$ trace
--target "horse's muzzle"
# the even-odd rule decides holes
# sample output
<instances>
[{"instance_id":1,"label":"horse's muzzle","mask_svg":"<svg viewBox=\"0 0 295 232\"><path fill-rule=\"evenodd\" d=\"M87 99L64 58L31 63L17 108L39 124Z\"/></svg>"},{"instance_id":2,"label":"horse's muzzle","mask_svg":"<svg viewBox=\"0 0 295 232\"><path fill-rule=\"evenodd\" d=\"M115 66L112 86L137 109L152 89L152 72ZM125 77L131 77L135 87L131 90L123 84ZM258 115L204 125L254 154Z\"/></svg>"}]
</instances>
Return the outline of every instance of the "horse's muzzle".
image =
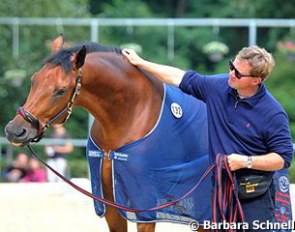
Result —
<instances>
[{"instance_id":1,"label":"horse's muzzle","mask_svg":"<svg viewBox=\"0 0 295 232\"><path fill-rule=\"evenodd\" d=\"M23 146L27 145L35 138L37 134L37 130L36 129L31 127L25 123L24 124L20 123L15 119L14 119L7 124L5 128L5 133L6 137L11 144L15 146Z\"/></svg>"}]
</instances>

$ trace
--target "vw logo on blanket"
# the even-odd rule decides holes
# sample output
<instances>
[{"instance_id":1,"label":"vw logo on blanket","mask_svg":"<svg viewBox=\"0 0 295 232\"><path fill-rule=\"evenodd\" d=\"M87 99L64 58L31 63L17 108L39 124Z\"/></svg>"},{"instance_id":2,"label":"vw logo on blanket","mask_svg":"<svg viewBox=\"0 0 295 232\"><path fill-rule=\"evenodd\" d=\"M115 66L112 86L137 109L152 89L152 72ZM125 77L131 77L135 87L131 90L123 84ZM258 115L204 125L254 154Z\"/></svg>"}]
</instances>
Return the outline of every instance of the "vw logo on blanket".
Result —
<instances>
[{"instance_id":1,"label":"vw logo on blanket","mask_svg":"<svg viewBox=\"0 0 295 232\"><path fill-rule=\"evenodd\" d=\"M173 102L170 107L172 114L177 118L181 118L183 114L183 112L181 106L177 103Z\"/></svg>"}]
</instances>

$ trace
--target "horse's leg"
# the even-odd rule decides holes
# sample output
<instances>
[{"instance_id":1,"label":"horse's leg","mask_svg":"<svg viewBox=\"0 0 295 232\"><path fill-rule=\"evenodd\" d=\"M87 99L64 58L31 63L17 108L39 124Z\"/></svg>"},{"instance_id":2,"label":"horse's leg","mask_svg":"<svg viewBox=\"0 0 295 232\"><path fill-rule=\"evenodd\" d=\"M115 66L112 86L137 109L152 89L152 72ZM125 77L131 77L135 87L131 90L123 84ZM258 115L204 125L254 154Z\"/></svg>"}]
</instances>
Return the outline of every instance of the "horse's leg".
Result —
<instances>
[{"instance_id":1,"label":"horse's leg","mask_svg":"<svg viewBox=\"0 0 295 232\"><path fill-rule=\"evenodd\" d=\"M115 208L108 206L106 206L106 211L105 216L109 229L110 232L127 232L127 221L119 214ZM104 197L110 201L114 201L113 195L112 182L112 174L111 161L106 159L103 161L102 170L102 180Z\"/></svg>"},{"instance_id":2,"label":"horse's leg","mask_svg":"<svg viewBox=\"0 0 295 232\"><path fill-rule=\"evenodd\" d=\"M127 222L121 215L116 211L117 210L112 207L107 206L106 208L106 212L105 216L109 229L110 232L127 232Z\"/></svg>"},{"instance_id":3,"label":"horse's leg","mask_svg":"<svg viewBox=\"0 0 295 232\"><path fill-rule=\"evenodd\" d=\"M154 232L155 230L156 223L137 223L137 231L140 232Z\"/></svg>"},{"instance_id":4,"label":"horse's leg","mask_svg":"<svg viewBox=\"0 0 295 232\"><path fill-rule=\"evenodd\" d=\"M204 230L203 226L201 226L198 228L198 232L211 232L211 230L205 229Z\"/></svg>"}]
</instances>

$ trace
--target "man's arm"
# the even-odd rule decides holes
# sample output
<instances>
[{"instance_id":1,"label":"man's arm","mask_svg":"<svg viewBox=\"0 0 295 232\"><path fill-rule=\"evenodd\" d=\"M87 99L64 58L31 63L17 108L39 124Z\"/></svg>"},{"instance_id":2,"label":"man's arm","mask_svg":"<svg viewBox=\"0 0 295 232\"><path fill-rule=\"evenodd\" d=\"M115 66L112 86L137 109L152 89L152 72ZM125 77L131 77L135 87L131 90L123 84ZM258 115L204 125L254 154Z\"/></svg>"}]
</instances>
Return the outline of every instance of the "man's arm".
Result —
<instances>
[{"instance_id":1,"label":"man's arm","mask_svg":"<svg viewBox=\"0 0 295 232\"><path fill-rule=\"evenodd\" d=\"M185 71L175 67L164 65L153 63L145 60L138 56L135 52L135 51L127 49L122 49L122 54L127 58L130 63L142 69L147 72L148 72L163 82L169 84L173 85L178 87L180 84L182 80L185 73Z\"/></svg>"},{"instance_id":2,"label":"man's arm","mask_svg":"<svg viewBox=\"0 0 295 232\"><path fill-rule=\"evenodd\" d=\"M268 153L268 154L256 156L251 156L252 160L252 165L251 169L266 171L274 171L279 170L284 168L284 164L285 162L284 160L279 154L275 153ZM243 168L247 168L248 160L248 156L233 153L233 154L229 155L228 158L228 163L231 170L232 171L234 171Z\"/></svg>"},{"instance_id":3,"label":"man's arm","mask_svg":"<svg viewBox=\"0 0 295 232\"><path fill-rule=\"evenodd\" d=\"M73 145L70 143L68 143L64 145L60 145L54 146L54 148L55 152L65 154L67 154L73 151Z\"/></svg>"}]
</instances>

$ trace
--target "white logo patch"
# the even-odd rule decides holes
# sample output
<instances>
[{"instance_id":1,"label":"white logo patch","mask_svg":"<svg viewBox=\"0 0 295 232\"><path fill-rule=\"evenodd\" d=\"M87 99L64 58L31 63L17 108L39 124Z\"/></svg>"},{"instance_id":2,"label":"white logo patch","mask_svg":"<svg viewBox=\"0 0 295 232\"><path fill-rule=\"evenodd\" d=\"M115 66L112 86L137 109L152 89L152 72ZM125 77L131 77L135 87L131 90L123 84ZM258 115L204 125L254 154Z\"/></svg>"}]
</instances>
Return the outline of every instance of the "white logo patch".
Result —
<instances>
[{"instance_id":1,"label":"white logo patch","mask_svg":"<svg viewBox=\"0 0 295 232\"><path fill-rule=\"evenodd\" d=\"M181 106L179 104L174 102L175 103L172 103L170 107L171 111L174 116L174 117L179 118L181 118L183 114L183 112Z\"/></svg>"},{"instance_id":2,"label":"white logo patch","mask_svg":"<svg viewBox=\"0 0 295 232\"><path fill-rule=\"evenodd\" d=\"M289 181L287 177L285 176L281 176L279 179L279 185L280 191L284 193L288 192L289 188Z\"/></svg>"},{"instance_id":3,"label":"white logo patch","mask_svg":"<svg viewBox=\"0 0 295 232\"><path fill-rule=\"evenodd\" d=\"M102 156L102 152L95 150L89 150L88 152L88 156L91 157L96 157L101 158Z\"/></svg>"}]
</instances>

